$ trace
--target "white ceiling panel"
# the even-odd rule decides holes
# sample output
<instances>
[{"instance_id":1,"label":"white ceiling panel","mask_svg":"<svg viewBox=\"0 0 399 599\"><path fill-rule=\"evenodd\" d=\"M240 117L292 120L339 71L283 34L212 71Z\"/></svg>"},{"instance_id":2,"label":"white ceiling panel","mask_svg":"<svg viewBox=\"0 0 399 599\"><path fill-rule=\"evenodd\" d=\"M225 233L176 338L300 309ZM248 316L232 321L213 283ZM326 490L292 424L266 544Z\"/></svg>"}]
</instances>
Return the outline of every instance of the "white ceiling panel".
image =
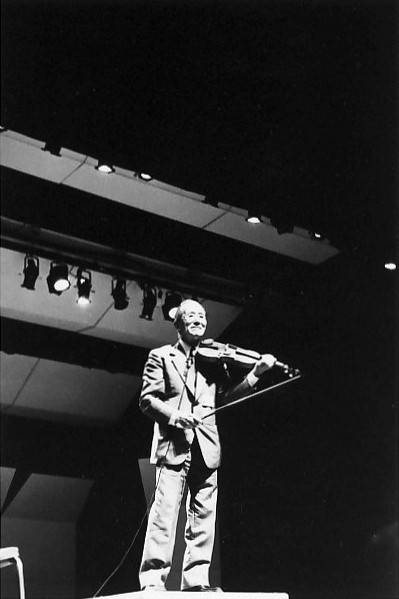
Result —
<instances>
[{"instance_id":1,"label":"white ceiling panel","mask_svg":"<svg viewBox=\"0 0 399 599\"><path fill-rule=\"evenodd\" d=\"M206 338L217 338L225 329L240 313L241 309L236 306L227 305L210 300L204 300L203 305L207 313L207 317L208 323L206 333Z\"/></svg>"},{"instance_id":2,"label":"white ceiling panel","mask_svg":"<svg viewBox=\"0 0 399 599\"><path fill-rule=\"evenodd\" d=\"M9 395L8 402L12 401L12 406L8 406L6 413L20 415L30 415L40 418L51 418L63 422L84 422L91 421L95 424L115 422L119 418L139 391L141 384L141 377L124 374L112 374L102 370L85 368L80 366L41 359L24 385L26 377L20 376L20 382L21 386L17 392L18 396L13 399ZM17 367L11 366L10 369L3 369L2 374L6 388L12 388L8 382L9 370L14 372ZM3 355L6 363L10 365L14 362L19 363L21 357L16 355L8 356ZM16 388L16 378L14 374L14 384Z\"/></svg>"},{"instance_id":3,"label":"white ceiling panel","mask_svg":"<svg viewBox=\"0 0 399 599\"><path fill-rule=\"evenodd\" d=\"M50 521L67 522L76 522L93 483L92 480L79 479L33 473L24 484L6 511L8 518L19 518Z\"/></svg>"},{"instance_id":4,"label":"white ceiling panel","mask_svg":"<svg viewBox=\"0 0 399 599\"><path fill-rule=\"evenodd\" d=\"M297 228L290 235L279 235L265 217L265 222L255 227L244 220L245 212L227 205L215 207L203 203L204 197L181 189L175 188L158 181L144 182L134 177L134 173L116 167L114 173L107 175L96 170L97 161L91 157L80 155L65 149L61 149L61 157L58 158L42 150L43 142L37 141L8 130L0 136L1 150L1 160L3 165L37 177L67 185L102 197L193 226L202 228L213 233L240 241L313 264L319 264L338 253L337 249L330 245L327 240L320 241L312 239L307 231Z\"/></svg>"},{"instance_id":5,"label":"white ceiling panel","mask_svg":"<svg viewBox=\"0 0 399 599\"><path fill-rule=\"evenodd\" d=\"M0 136L1 162L2 165L25 173L30 175L39 177L56 183L60 183L76 168L80 161L85 159L81 155L70 152L65 153L62 157L58 157L43 151L45 144L44 142L23 136L16 133L5 132L7 137Z\"/></svg>"},{"instance_id":6,"label":"white ceiling panel","mask_svg":"<svg viewBox=\"0 0 399 599\"><path fill-rule=\"evenodd\" d=\"M318 241L310 237L308 233L296 227L293 233L288 233L279 235L276 229L265 221L260 225L252 225L246 222L244 216L231 211L226 211L221 217L210 224L207 228L207 230L216 234L224 235L243 242L260 247L267 250L294 258L313 264L319 264L339 253L337 249L323 241Z\"/></svg>"},{"instance_id":7,"label":"white ceiling panel","mask_svg":"<svg viewBox=\"0 0 399 599\"><path fill-rule=\"evenodd\" d=\"M201 203L202 198L194 199L190 198L188 193L181 194L166 188L156 181L146 182L132 177L132 174L117 168L111 177L94 169L95 161L87 161L82 167L76 170L65 180L64 184L89 193L122 203L126 205L181 222L190 225L203 228L219 213L218 209Z\"/></svg>"},{"instance_id":8,"label":"white ceiling panel","mask_svg":"<svg viewBox=\"0 0 399 599\"><path fill-rule=\"evenodd\" d=\"M0 477L1 483L0 487L1 495L1 506L3 506L4 502L10 486L13 477L16 469L12 468L0 467Z\"/></svg>"},{"instance_id":9,"label":"white ceiling panel","mask_svg":"<svg viewBox=\"0 0 399 599\"><path fill-rule=\"evenodd\" d=\"M0 383L0 400L2 409L8 410L16 399L21 388L30 375L37 362L37 358L28 356L16 355L18 354L10 355L0 352L0 359L1 372Z\"/></svg>"}]
</instances>

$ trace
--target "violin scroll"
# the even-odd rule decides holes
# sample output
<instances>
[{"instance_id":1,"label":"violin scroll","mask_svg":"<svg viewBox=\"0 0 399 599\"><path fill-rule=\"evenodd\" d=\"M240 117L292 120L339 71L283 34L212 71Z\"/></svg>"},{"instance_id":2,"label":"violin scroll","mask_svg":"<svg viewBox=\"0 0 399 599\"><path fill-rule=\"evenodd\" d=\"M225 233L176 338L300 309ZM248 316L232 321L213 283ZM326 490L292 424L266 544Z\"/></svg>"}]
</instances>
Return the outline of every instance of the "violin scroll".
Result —
<instances>
[{"instance_id":1,"label":"violin scroll","mask_svg":"<svg viewBox=\"0 0 399 599\"><path fill-rule=\"evenodd\" d=\"M286 375L287 373L290 379L301 374L299 369L296 369L288 365L278 361L277 362L276 360L275 365L276 366L283 369Z\"/></svg>"}]
</instances>

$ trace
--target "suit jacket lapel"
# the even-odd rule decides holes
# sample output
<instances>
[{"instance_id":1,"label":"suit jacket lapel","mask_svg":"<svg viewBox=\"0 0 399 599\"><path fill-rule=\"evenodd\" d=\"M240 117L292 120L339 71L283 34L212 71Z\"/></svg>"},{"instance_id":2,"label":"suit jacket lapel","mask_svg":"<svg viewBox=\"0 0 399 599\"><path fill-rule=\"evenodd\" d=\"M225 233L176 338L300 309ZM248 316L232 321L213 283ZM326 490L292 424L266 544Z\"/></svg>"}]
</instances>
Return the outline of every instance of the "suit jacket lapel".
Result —
<instances>
[{"instance_id":1,"label":"suit jacket lapel","mask_svg":"<svg viewBox=\"0 0 399 599\"><path fill-rule=\"evenodd\" d=\"M205 377L200 370L200 369L197 368L197 372L196 391L196 399L197 401L200 397L204 388L207 386L206 379Z\"/></svg>"}]
</instances>

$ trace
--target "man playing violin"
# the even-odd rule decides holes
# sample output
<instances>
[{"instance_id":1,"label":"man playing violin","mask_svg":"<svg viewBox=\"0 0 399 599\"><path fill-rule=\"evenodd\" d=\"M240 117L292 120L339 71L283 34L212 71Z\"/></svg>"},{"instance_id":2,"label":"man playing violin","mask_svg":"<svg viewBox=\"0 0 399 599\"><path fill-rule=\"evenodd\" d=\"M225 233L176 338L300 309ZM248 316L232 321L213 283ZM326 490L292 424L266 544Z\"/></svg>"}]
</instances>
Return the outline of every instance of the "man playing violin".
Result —
<instances>
[{"instance_id":1,"label":"man playing violin","mask_svg":"<svg viewBox=\"0 0 399 599\"><path fill-rule=\"evenodd\" d=\"M207 324L206 312L201 304L192 300L184 300L179 307L173 321L178 333L178 342L174 346L168 345L151 351L144 369L140 406L141 410L155 422L150 462L156 464L156 487L154 499L149 515L147 530L139 576L142 589L163 591L171 568L178 514L185 486L188 485L187 518L185 534L186 548L184 557L181 586L182 590L199 591L214 591L222 589L209 586L209 571L214 543L217 495L217 472L221 458L220 441L214 413L210 415L218 404L231 402L250 394L261 375L275 365L276 359L272 354L264 354L240 383L230 387L220 363L201 361L198 351L199 344L205 333Z\"/></svg>"}]
</instances>

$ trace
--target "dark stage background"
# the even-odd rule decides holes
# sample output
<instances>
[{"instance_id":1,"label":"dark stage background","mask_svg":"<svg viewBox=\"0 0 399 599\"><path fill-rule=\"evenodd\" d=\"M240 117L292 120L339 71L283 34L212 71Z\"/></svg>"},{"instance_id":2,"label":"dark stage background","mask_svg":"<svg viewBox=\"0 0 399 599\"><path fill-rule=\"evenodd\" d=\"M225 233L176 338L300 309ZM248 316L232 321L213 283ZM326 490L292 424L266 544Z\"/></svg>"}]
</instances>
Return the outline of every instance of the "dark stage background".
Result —
<instances>
[{"instance_id":1,"label":"dark stage background","mask_svg":"<svg viewBox=\"0 0 399 599\"><path fill-rule=\"evenodd\" d=\"M231 331L230 336L243 342L249 335L255 345L289 356L290 363L301 367L305 377L288 391L242 406L224 415L221 424L225 440L225 460L221 478L222 564L226 588L259 591L287 588L292 598L329 597L368 598L397 597L397 406L397 334L394 284L375 268L367 256L354 255L345 265L339 263L326 267L314 290L306 300L268 310L254 309L242 325Z\"/></svg>"},{"instance_id":2,"label":"dark stage background","mask_svg":"<svg viewBox=\"0 0 399 599\"><path fill-rule=\"evenodd\" d=\"M136 280L206 298L224 303L226 313L238 296L243 312L224 330L220 340L268 353L302 371L303 378L282 390L219 414L225 458L220 473L219 521L223 588L229 591L287 591L291 599L397 599L398 517L398 364L397 273L386 271L383 264L397 260L398 236L398 5L393 0L315 0L213 3L4 0L2 4L2 138L8 141L7 163L2 168L2 282L1 351L8 368L1 373L9 403L2 408L1 469L10 485L2 495L7 544L13 544L21 499L40 529L47 518L42 506L49 489L65 489L74 480L75 502L90 488L81 510L67 517L69 497L58 497L58 513L45 522L60 531L68 517L76 535L76 554L63 582L80 598L92 595L123 557L147 508L137 460L149 456L152 425L138 409L138 385L150 344L139 318L143 293ZM44 262L57 259L92 269L99 282L92 299L93 317L75 316L76 288L70 288L70 303L47 293ZM141 529L130 553L102 594L135 592L144 533ZM35 595L30 575L38 564L63 562L37 535L19 533L26 544L27 595ZM94 165L100 157L130 172L130 197L108 195L124 177L99 180ZM114 311L109 281L120 272L131 280L129 313ZM37 252L42 267L35 292L21 289L24 252ZM105 410L101 421L87 408L109 407L101 384L113 385L117 379L125 393L123 408ZM261 213L263 231L272 245L254 242L243 219L249 209ZM187 204L175 219L154 208L154 196ZM58 582L38 573L36 597L54 598ZM231 213L242 236L211 229ZM324 262L321 250L327 238L338 253ZM282 379L280 371L271 371L262 382L265 387ZM41 150L47 141L62 150L60 158ZM313 244L309 263L294 249ZM169 334L158 305L158 324L166 339ZM64 178L60 175L73 152L76 160ZM281 250L294 227L292 251ZM29 491L42 485L38 500L30 502ZM25 391L35 408L23 412ZM136 174L149 173L155 180L145 184ZM193 205L199 219L184 220ZM37 141L20 145L20 134ZM222 321L222 309L213 307L215 316ZM179 188L174 196L162 187ZM59 374L59 379L49 380L48 372Z\"/></svg>"}]
</instances>

